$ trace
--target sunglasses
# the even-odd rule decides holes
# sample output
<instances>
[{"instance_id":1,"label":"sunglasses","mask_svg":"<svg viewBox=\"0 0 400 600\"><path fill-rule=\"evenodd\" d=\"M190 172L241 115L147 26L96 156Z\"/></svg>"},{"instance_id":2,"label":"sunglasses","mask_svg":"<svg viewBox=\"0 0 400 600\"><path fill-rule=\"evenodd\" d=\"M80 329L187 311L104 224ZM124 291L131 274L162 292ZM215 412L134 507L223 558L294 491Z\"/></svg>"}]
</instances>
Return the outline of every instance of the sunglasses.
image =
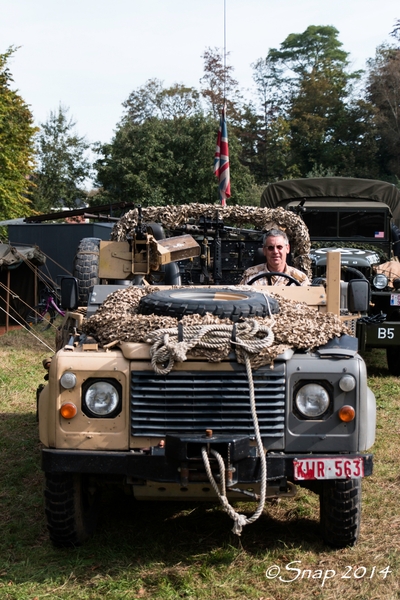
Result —
<instances>
[{"instance_id":1,"label":"sunglasses","mask_svg":"<svg viewBox=\"0 0 400 600\"><path fill-rule=\"evenodd\" d=\"M282 249L286 246L280 245L275 245L277 246L268 245L270 246L266 246L267 250L271 252L275 250L275 249L279 251L284 250Z\"/></svg>"}]
</instances>

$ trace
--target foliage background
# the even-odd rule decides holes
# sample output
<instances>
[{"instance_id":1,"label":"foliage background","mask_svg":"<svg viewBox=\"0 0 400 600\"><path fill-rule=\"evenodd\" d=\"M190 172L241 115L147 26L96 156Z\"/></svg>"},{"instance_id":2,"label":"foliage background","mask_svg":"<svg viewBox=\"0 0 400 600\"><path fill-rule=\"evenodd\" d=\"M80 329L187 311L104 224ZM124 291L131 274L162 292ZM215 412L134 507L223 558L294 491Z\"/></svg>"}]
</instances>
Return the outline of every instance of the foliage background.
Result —
<instances>
[{"instance_id":1,"label":"foliage background","mask_svg":"<svg viewBox=\"0 0 400 600\"><path fill-rule=\"evenodd\" d=\"M140 87L132 91L123 103L123 113L110 142L91 144L77 133L76 124L69 114L69 109L60 104L36 133L29 108L12 87L12 77L7 63L15 47L0 56L0 218L26 215L29 211L43 212L82 205L127 201L148 205L184 204L190 202L218 202L218 185L213 173L213 159L221 109L226 103L230 152L232 204L258 204L260 192L269 182L296 177L321 176L337 176L382 179L398 185L400 174L400 31L397 22L393 32L393 43L379 46L374 57L369 60L366 72L352 71L348 53L343 47L338 30L334 26L310 25L304 32L291 34L276 48L271 48L252 64L255 92L249 99L234 76L234 68L219 48L207 48L203 53L204 71L197 89L178 82L167 89L160 80L150 78Z\"/></svg>"}]
</instances>

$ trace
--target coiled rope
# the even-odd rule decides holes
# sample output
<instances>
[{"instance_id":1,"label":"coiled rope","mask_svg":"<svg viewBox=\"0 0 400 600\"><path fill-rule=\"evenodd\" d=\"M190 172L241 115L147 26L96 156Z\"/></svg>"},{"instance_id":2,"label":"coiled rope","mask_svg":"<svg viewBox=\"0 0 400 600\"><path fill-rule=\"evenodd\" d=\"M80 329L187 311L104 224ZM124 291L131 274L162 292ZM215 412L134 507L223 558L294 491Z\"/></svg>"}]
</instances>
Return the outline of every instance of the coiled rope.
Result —
<instances>
[{"instance_id":1,"label":"coiled rope","mask_svg":"<svg viewBox=\"0 0 400 600\"><path fill-rule=\"evenodd\" d=\"M223 349L229 343L241 348L244 358L249 386L250 407L252 416L258 454L260 458L261 476L260 497L256 511L249 518L242 514L236 512L227 499L226 490L225 465L222 456L212 448L208 451L216 458L219 467L221 492L213 476L206 445L202 447L201 452L207 476L222 505L223 509L234 520L233 533L240 536L244 526L257 520L264 510L267 480L267 465L258 422L250 357L249 355L259 352L273 343L274 335L270 328L252 319L247 319L244 323L228 325L206 325L164 329L150 333L149 340L152 345L150 351L152 366L157 374L168 374L173 367L175 360L181 362L187 360L187 354L192 348ZM263 337L255 337L263 334Z\"/></svg>"},{"instance_id":2,"label":"coiled rope","mask_svg":"<svg viewBox=\"0 0 400 600\"><path fill-rule=\"evenodd\" d=\"M188 352L195 348L222 350L229 344L233 344L235 348L240 348L245 352L251 354L259 353L263 349L272 345L274 338L273 329L259 323L254 319L248 319L242 323L229 325L219 324L187 326L161 329L150 333L147 341L152 344L150 349L151 363L155 373L163 375L168 374L172 369L175 361L182 362L186 360ZM262 335L264 337L256 337Z\"/></svg>"}]
</instances>

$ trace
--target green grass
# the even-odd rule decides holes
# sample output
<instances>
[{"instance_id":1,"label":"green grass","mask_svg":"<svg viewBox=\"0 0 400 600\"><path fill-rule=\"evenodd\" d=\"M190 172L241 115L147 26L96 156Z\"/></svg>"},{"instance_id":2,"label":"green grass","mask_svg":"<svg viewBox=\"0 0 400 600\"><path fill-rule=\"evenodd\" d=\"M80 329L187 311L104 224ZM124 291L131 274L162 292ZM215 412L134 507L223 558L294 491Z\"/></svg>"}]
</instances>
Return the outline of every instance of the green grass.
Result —
<instances>
[{"instance_id":1,"label":"green grass","mask_svg":"<svg viewBox=\"0 0 400 600\"><path fill-rule=\"evenodd\" d=\"M375 352L367 357L371 386L378 400L378 422L374 475L363 482L363 517L359 543L352 549L332 550L323 545L318 532L318 497L301 489L295 498L267 504L263 515L255 524L247 526L239 539L231 533L232 521L218 506L170 503L136 503L129 497L109 492L103 499L98 529L94 537L83 547L71 550L56 550L49 541L44 514L40 462L40 446L35 418L35 392L45 373L40 362L50 353L25 332L15 331L0 338L0 482L0 600L93 600L97 599L224 600L348 599L367 600L400 598L400 521L399 500L400 474L400 380L389 376L381 353ZM292 566L310 572L290 582L266 578L266 571L273 564L281 569L281 578L293 579L297 572L285 570L290 561L301 561ZM336 575L322 584L322 576L328 570L335 571ZM240 510L252 514L254 504L240 504ZM388 566L392 572L386 576L378 572Z\"/></svg>"}]
</instances>

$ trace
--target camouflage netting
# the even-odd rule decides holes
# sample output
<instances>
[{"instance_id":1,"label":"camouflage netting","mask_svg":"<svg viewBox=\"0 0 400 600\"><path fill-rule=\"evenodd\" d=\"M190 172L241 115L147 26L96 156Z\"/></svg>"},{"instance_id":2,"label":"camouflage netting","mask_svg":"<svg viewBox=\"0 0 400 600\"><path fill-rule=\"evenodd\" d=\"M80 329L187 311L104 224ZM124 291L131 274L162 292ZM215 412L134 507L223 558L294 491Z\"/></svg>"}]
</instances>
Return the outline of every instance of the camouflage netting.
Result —
<instances>
[{"instance_id":1,"label":"camouflage netting","mask_svg":"<svg viewBox=\"0 0 400 600\"><path fill-rule=\"evenodd\" d=\"M253 368L272 363L276 357L288 348L313 349L326 343L333 337L351 333L340 319L331 313L323 314L305 304L286 300L276 295L270 295L278 299L280 306L280 313L270 318L255 317L258 322L272 328L275 338L272 345L251 356L251 364ZM160 288L149 286L141 288L132 286L110 294L99 310L84 323L84 332L96 338L103 346L115 342L148 342L149 332L167 328L177 327L177 318L138 314L138 305L142 296L159 290ZM190 315L182 318L183 325L216 324L233 324L229 319L220 319L211 315ZM213 363L226 358L233 348L227 343L224 348L216 350L192 349L191 355L205 357ZM237 349L237 360L244 363L242 351ZM241 289L248 289L244 285Z\"/></svg>"},{"instance_id":2,"label":"camouflage netting","mask_svg":"<svg viewBox=\"0 0 400 600\"><path fill-rule=\"evenodd\" d=\"M218 210L219 219L223 218L224 222L230 222L239 227L251 224L254 228L264 231L274 226L286 231L291 244L294 256L294 266L302 270L311 278L311 265L309 257L310 247L310 240L307 227L300 217L294 213L280 208L275 209L243 206L232 206L221 208L211 205L195 203L186 205L155 207L146 207L142 209L142 217L145 222L156 222L171 230L179 228L191 219L197 220L202 216L215 217ZM132 234L138 221L138 209L133 209L124 215L115 225L112 231L111 240L116 241L125 241L128 235Z\"/></svg>"}]
</instances>

